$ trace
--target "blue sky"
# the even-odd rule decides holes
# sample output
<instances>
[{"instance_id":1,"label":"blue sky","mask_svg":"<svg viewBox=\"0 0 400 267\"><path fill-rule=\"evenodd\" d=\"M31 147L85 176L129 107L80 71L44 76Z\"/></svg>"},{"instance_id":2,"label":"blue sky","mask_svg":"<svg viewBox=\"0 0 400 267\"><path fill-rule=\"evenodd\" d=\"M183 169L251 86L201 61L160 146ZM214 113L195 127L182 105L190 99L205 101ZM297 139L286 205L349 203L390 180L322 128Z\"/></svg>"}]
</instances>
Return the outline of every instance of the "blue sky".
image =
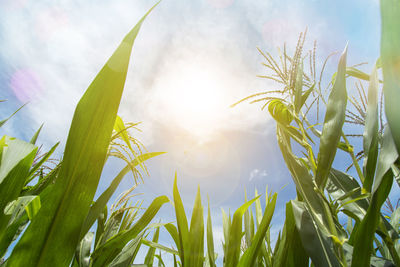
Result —
<instances>
[{"instance_id":1,"label":"blue sky","mask_svg":"<svg viewBox=\"0 0 400 267\"><path fill-rule=\"evenodd\" d=\"M379 54L380 25L378 1L351 1L203 0L181 1L164 0L151 14L145 22L135 44L123 97L119 113L125 121L142 122L137 138L143 142L149 151L167 151L168 153L150 161L147 165L151 175L137 189L146 205L156 196L165 194L171 197L174 172L178 172L179 184L186 208L191 212L197 185L200 185L204 205L209 194L213 215L216 243L222 234L220 208L235 210L244 201L244 188L252 195L254 191L265 192L266 187L279 193L272 231L275 237L283 222L285 202L295 197L295 190L276 143L274 121L256 105L242 104L233 109L228 106L251 93L276 89L277 84L255 77L266 73L256 46L276 56L276 48L286 42L289 50L293 50L300 32L308 29L305 47L311 50L313 41L317 40L317 64L333 51L341 51L349 42L348 65L364 62L370 62L361 68L368 73ZM125 34L155 2L123 0L109 1L56 1L2 0L0 6L0 98L9 100L0 104L0 112L2 119L28 100L29 104L0 130L0 134L6 134L29 140L41 123L45 124L39 141L46 149L59 140L64 145L74 108L80 97ZM105 168L99 188L103 191L124 164L113 159ZM172 210L167 204L159 213L163 221L174 221ZM338 58L333 56L326 71L328 80L335 70ZM339 154L335 165L342 168L348 163L347 155ZM133 183L131 177L126 177L118 191L126 191ZM355 92L354 84L348 84L349 93ZM168 242L166 235L162 234L162 241ZM222 256L221 247L217 246L218 254Z\"/></svg>"}]
</instances>

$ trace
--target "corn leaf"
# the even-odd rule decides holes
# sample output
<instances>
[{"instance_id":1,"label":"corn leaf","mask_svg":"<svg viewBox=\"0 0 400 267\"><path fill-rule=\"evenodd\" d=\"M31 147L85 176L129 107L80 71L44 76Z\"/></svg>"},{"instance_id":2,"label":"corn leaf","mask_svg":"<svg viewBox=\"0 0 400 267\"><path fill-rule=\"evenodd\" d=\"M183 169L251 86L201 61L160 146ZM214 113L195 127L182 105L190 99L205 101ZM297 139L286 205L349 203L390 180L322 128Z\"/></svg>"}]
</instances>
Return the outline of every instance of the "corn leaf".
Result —
<instances>
[{"instance_id":1,"label":"corn leaf","mask_svg":"<svg viewBox=\"0 0 400 267\"><path fill-rule=\"evenodd\" d=\"M153 266L154 257L156 249L157 248L151 247L150 247L147 254L146 253L144 264L148 265L149 266ZM153 243L157 243L158 242L160 229L161 228L157 227L152 240Z\"/></svg>"},{"instance_id":2,"label":"corn leaf","mask_svg":"<svg viewBox=\"0 0 400 267\"><path fill-rule=\"evenodd\" d=\"M225 253L225 267L236 267L239 261L240 253L240 247L242 235L242 218L245 212L250 206L250 205L254 203L259 196L245 203L236 210L233 216L229 231L229 237L228 235L229 240L226 252Z\"/></svg>"},{"instance_id":3,"label":"corn leaf","mask_svg":"<svg viewBox=\"0 0 400 267\"><path fill-rule=\"evenodd\" d=\"M175 211L177 222L178 232L178 236L180 247L178 247L179 254L181 261L184 266L185 263L185 254L186 254L185 250L188 248L189 244L189 231L188 224L186 216L184 209L183 203L180 196L177 185L177 174L175 174L175 177L173 189L173 195Z\"/></svg>"},{"instance_id":4,"label":"corn leaf","mask_svg":"<svg viewBox=\"0 0 400 267\"><path fill-rule=\"evenodd\" d=\"M41 197L37 196L33 198L24 208L29 219L32 220L36 215L40 209L41 207L41 203L40 198Z\"/></svg>"},{"instance_id":5,"label":"corn leaf","mask_svg":"<svg viewBox=\"0 0 400 267\"><path fill-rule=\"evenodd\" d=\"M339 143L345 118L346 107L347 103L346 80L345 76L346 68L347 45L340 59L336 79L329 97L328 101L320 143L318 155L318 162L315 180L319 188L324 190L331 166L335 157L338 143Z\"/></svg>"},{"instance_id":6,"label":"corn leaf","mask_svg":"<svg viewBox=\"0 0 400 267\"><path fill-rule=\"evenodd\" d=\"M365 157L364 158L364 167L363 165L365 179L363 184L363 188L369 192L371 192L374 177L378 154L378 136L379 132L378 105L378 88L379 84L378 79L376 65L372 71L369 85L368 94L368 105L366 114L365 125L365 129L363 135L363 148Z\"/></svg>"},{"instance_id":7,"label":"corn leaf","mask_svg":"<svg viewBox=\"0 0 400 267\"><path fill-rule=\"evenodd\" d=\"M111 238L102 245L97 248L92 254L93 263L92 265L93 267L100 266L105 266L111 262L122 250L125 245L130 241L137 237L149 224L163 204L169 201L166 196L160 196L153 200L153 201L141 217L129 230L125 230L119 233Z\"/></svg>"},{"instance_id":8,"label":"corn leaf","mask_svg":"<svg viewBox=\"0 0 400 267\"><path fill-rule=\"evenodd\" d=\"M0 174L0 236L0 240L9 222L11 215L5 214L4 211L8 203L16 199L19 195L23 187L30 168L32 164L37 151L37 147L29 143L27 143L18 139L6 136L1 139L1 144L0 148L1 152L0 159L1 157Z\"/></svg>"},{"instance_id":9,"label":"corn leaf","mask_svg":"<svg viewBox=\"0 0 400 267\"><path fill-rule=\"evenodd\" d=\"M200 188L198 186L195 202L193 209L190 227L189 234L189 239L188 250L184 251L187 253L185 255L184 266L202 267L204 260L204 226L203 211L203 207L201 203Z\"/></svg>"},{"instance_id":10,"label":"corn leaf","mask_svg":"<svg viewBox=\"0 0 400 267\"><path fill-rule=\"evenodd\" d=\"M150 248L162 250L173 255L179 255L179 252L173 249L160 244L146 239L144 238L142 238L142 244L143 244L150 247ZM156 256L155 254L154 257Z\"/></svg>"},{"instance_id":11,"label":"corn leaf","mask_svg":"<svg viewBox=\"0 0 400 267\"><path fill-rule=\"evenodd\" d=\"M398 102L400 98L400 30L399 32L400 26L400 0L380 0L381 18L381 56L384 84L383 88L385 97L385 111L388 123L398 152L400 152L400 106Z\"/></svg>"},{"instance_id":12,"label":"corn leaf","mask_svg":"<svg viewBox=\"0 0 400 267\"><path fill-rule=\"evenodd\" d=\"M114 193L117 188L124 177L130 171L132 166L134 167L146 160L159 155L163 154L165 152L155 152L151 153L148 153L140 155L134 159L132 163L124 167L120 172L113 180L109 187L104 191L96 201L90 208L89 212L82 226L81 237L87 233L87 232L94 223L103 210L109 200Z\"/></svg>"},{"instance_id":13,"label":"corn leaf","mask_svg":"<svg viewBox=\"0 0 400 267\"><path fill-rule=\"evenodd\" d=\"M393 180L393 173L391 169L391 166L398 157L397 152L393 144L393 140L390 131L387 127L383 135L382 146L379 156L377 170L372 192L372 198L366 214L361 223L352 234L351 238L354 248L353 255L352 266L364 266L369 265L371 255L373 252L373 244L375 232L379 224L381 216L380 210L390 191ZM400 264L400 260L398 255L393 255L396 264Z\"/></svg>"},{"instance_id":14,"label":"corn leaf","mask_svg":"<svg viewBox=\"0 0 400 267\"><path fill-rule=\"evenodd\" d=\"M25 104L23 105L17 109L14 113L7 118L3 120L0 121L0 127L1 127L10 119L20 110L27 104ZM4 102L3 100L2 102Z\"/></svg>"},{"instance_id":15,"label":"corn leaf","mask_svg":"<svg viewBox=\"0 0 400 267\"><path fill-rule=\"evenodd\" d=\"M249 209L247 209L244 214L244 224L245 242L246 248L250 247L251 244L254 236L254 220L252 216L252 213L251 208ZM246 190L245 193L245 202L247 202L247 200L248 202Z\"/></svg>"},{"instance_id":16,"label":"corn leaf","mask_svg":"<svg viewBox=\"0 0 400 267\"><path fill-rule=\"evenodd\" d=\"M88 232L80 242L77 248L76 247L75 258L79 267L89 267L90 257L90 251L92 243L94 237L94 233L92 232Z\"/></svg>"},{"instance_id":17,"label":"corn leaf","mask_svg":"<svg viewBox=\"0 0 400 267\"><path fill-rule=\"evenodd\" d=\"M370 75L360 70L353 67L347 67L346 70L346 74L359 79L367 81L370 81L371 78ZM378 59L376 66L377 69L381 68L380 67L378 63L379 63L379 61ZM381 83L384 81L378 80L379 83Z\"/></svg>"},{"instance_id":18,"label":"corn leaf","mask_svg":"<svg viewBox=\"0 0 400 267\"><path fill-rule=\"evenodd\" d=\"M339 259L335 256L334 249L332 240L327 233L322 230L320 226L316 224L306 207L304 203L298 201L292 200L293 214L294 214L297 230L299 231L303 246L308 255L312 260L314 266L318 266L337 267L341 266Z\"/></svg>"},{"instance_id":19,"label":"corn leaf","mask_svg":"<svg viewBox=\"0 0 400 267\"><path fill-rule=\"evenodd\" d=\"M0 241L0 257L3 257L12 242L18 238L18 237L24 230L29 221L27 214L23 213L9 224L4 232Z\"/></svg>"},{"instance_id":20,"label":"corn leaf","mask_svg":"<svg viewBox=\"0 0 400 267\"><path fill-rule=\"evenodd\" d=\"M92 201L95 194L106 156L126 77L132 46L147 13L128 34L93 81L77 105L67 140L63 161L58 178L54 186L45 188L49 196L43 203L42 207L14 249L8 261L11 266L65 266L69 264L75 249L79 242L81 227L89 210Z\"/></svg>"},{"instance_id":21,"label":"corn leaf","mask_svg":"<svg viewBox=\"0 0 400 267\"><path fill-rule=\"evenodd\" d=\"M181 250L182 250L178 230L173 224L170 223L165 225L164 226L170 235L173 239L178 249L179 255L178 253L179 257L181 254Z\"/></svg>"},{"instance_id":22,"label":"corn leaf","mask_svg":"<svg viewBox=\"0 0 400 267\"><path fill-rule=\"evenodd\" d=\"M32 180L35 178L35 174L38 169L45 163L54 152L57 147L58 147L59 143L58 141L42 158L41 158L39 162L38 162L33 166L29 172L28 177L26 180L25 184L27 184Z\"/></svg>"},{"instance_id":23,"label":"corn leaf","mask_svg":"<svg viewBox=\"0 0 400 267\"><path fill-rule=\"evenodd\" d=\"M42 124L32 137L30 141L31 144L35 145L38 137L44 124Z\"/></svg>"},{"instance_id":24,"label":"corn leaf","mask_svg":"<svg viewBox=\"0 0 400 267\"><path fill-rule=\"evenodd\" d=\"M22 196L11 202L7 204L6 208L4 210L4 214L11 216L8 223L6 230L4 231L2 239L0 241L0 258L6 253L7 249L11 243L22 230L26 224L29 220L26 207L30 206L31 202L36 200L37 198L40 204L40 196Z\"/></svg>"},{"instance_id":25,"label":"corn leaf","mask_svg":"<svg viewBox=\"0 0 400 267\"><path fill-rule=\"evenodd\" d=\"M357 198L361 195L361 188L356 179L347 174L333 168L332 168L329 176L329 180L328 184L326 188L329 194L337 201L341 204L349 200ZM366 200L360 200L355 203L349 204L343 207L345 213L357 221L361 221L365 215L369 205ZM354 193L346 197L346 193L354 191Z\"/></svg>"},{"instance_id":26,"label":"corn leaf","mask_svg":"<svg viewBox=\"0 0 400 267\"><path fill-rule=\"evenodd\" d=\"M130 140L123 121L120 116L117 115L116 118L114 126L114 130L119 133L124 141L127 145L130 150L133 151Z\"/></svg>"},{"instance_id":27,"label":"corn leaf","mask_svg":"<svg viewBox=\"0 0 400 267\"><path fill-rule=\"evenodd\" d=\"M300 108L303 107L303 106L307 100L310 94L314 89L315 87L315 82L310 88L305 91L301 98Z\"/></svg>"},{"instance_id":28,"label":"corn leaf","mask_svg":"<svg viewBox=\"0 0 400 267\"><path fill-rule=\"evenodd\" d=\"M380 185L385 174L394 164L399 157L399 155L396 149L393 137L391 132L389 128L385 126L385 130L382 137L382 143L380 152L378 157L378 161L375 179L373 186L372 192L375 192Z\"/></svg>"},{"instance_id":29,"label":"corn leaf","mask_svg":"<svg viewBox=\"0 0 400 267\"><path fill-rule=\"evenodd\" d=\"M291 174L297 190L302 199L306 202L310 210L314 220L318 221L318 225L326 229L326 226L329 226L328 217L332 214L326 214L323 201L320 195L314 190L315 184L310 173L308 169L300 159L296 157L290 149L290 141L288 136L281 130L280 126L277 127L278 137L278 143L280 148L282 152L283 157L288 168Z\"/></svg>"},{"instance_id":30,"label":"corn leaf","mask_svg":"<svg viewBox=\"0 0 400 267\"><path fill-rule=\"evenodd\" d=\"M260 224L249 248L248 248L240 259L238 266L239 267L254 266L256 262L258 253L260 252L261 246L264 241L265 235L267 231L273 215L275 207L277 196L276 192L272 198L271 202L267 205L262 220Z\"/></svg>"},{"instance_id":31,"label":"corn leaf","mask_svg":"<svg viewBox=\"0 0 400 267\"><path fill-rule=\"evenodd\" d=\"M231 226L231 220L230 211L229 214L229 218L228 216L222 208L221 209L222 213L223 225L224 243L223 241L224 256L227 252L227 249L229 245L229 234Z\"/></svg>"},{"instance_id":32,"label":"corn leaf","mask_svg":"<svg viewBox=\"0 0 400 267\"><path fill-rule=\"evenodd\" d=\"M215 262L216 257L214 251L214 244L212 227L212 223L210 209L209 200L208 202L208 206L207 225L207 253L209 265L211 267L216 267Z\"/></svg>"},{"instance_id":33,"label":"corn leaf","mask_svg":"<svg viewBox=\"0 0 400 267\"><path fill-rule=\"evenodd\" d=\"M365 216L361 222L361 223L352 234L354 237L352 264L351 267L362 266L370 266L370 259L373 252L373 246L374 236L376 229L377 229L381 214L380 215L380 210L384 202L387 198L391 188L393 180L393 175L390 170L382 177L381 182L377 190L373 193L370 205ZM396 263L399 264L400 262Z\"/></svg>"},{"instance_id":34,"label":"corn leaf","mask_svg":"<svg viewBox=\"0 0 400 267\"><path fill-rule=\"evenodd\" d=\"M299 232L296 227L295 220L293 212L292 203L288 202L286 205L286 214L284 228L283 227L281 238L279 243L277 242L274 254L272 258L273 262L272 267L286 266L309 267L309 258L307 254L302 245L300 237Z\"/></svg>"},{"instance_id":35,"label":"corn leaf","mask_svg":"<svg viewBox=\"0 0 400 267\"><path fill-rule=\"evenodd\" d=\"M132 263L136 256L140 247L142 238L143 238L144 232L143 230L139 235L134 238L129 244L125 246L122 250L109 265L111 267L128 267L132 266ZM144 266L148 266L150 265L146 265Z\"/></svg>"},{"instance_id":36,"label":"corn leaf","mask_svg":"<svg viewBox=\"0 0 400 267\"><path fill-rule=\"evenodd\" d=\"M395 265L390 261L386 259L374 256L371 256L371 262L370 260L371 265L369 266L374 267L395 267ZM344 242L343 247L346 253L346 261L348 266L352 265L351 264L352 257L353 251L353 247L350 245Z\"/></svg>"}]
</instances>

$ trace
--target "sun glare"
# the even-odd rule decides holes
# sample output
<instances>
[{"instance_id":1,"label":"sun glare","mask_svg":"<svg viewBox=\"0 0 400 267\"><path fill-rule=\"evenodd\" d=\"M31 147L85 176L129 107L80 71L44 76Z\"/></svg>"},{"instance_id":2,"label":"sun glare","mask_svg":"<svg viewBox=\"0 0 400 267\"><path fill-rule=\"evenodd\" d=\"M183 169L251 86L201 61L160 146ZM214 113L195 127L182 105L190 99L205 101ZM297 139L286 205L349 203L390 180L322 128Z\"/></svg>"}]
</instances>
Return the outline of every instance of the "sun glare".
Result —
<instances>
[{"instance_id":1,"label":"sun glare","mask_svg":"<svg viewBox=\"0 0 400 267\"><path fill-rule=\"evenodd\" d=\"M221 113L228 108L228 104L224 102L223 91L223 84L217 73L202 66L188 66L188 67L172 70L161 79L161 84L164 88L162 91L161 98L164 115L168 115L168 119L172 120L180 127L194 135L198 138L200 142L210 137L217 129L221 121Z\"/></svg>"}]
</instances>

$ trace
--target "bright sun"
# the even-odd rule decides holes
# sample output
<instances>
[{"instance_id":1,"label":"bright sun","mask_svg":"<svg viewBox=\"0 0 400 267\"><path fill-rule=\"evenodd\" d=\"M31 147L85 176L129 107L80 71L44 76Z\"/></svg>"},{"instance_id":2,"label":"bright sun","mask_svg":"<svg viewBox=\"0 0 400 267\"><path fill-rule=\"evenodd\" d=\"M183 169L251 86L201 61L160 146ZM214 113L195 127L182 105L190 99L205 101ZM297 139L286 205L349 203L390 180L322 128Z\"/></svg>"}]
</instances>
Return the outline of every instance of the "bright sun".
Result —
<instances>
[{"instance_id":1,"label":"bright sun","mask_svg":"<svg viewBox=\"0 0 400 267\"><path fill-rule=\"evenodd\" d=\"M224 85L221 77L218 76L218 71L208 69L204 66L195 65L193 66L188 66L171 70L158 80L160 89L158 96L162 107L163 117L173 120L178 126L196 136L200 141L204 141L217 130L221 121L222 113L227 111L229 105L224 97Z\"/></svg>"}]
</instances>

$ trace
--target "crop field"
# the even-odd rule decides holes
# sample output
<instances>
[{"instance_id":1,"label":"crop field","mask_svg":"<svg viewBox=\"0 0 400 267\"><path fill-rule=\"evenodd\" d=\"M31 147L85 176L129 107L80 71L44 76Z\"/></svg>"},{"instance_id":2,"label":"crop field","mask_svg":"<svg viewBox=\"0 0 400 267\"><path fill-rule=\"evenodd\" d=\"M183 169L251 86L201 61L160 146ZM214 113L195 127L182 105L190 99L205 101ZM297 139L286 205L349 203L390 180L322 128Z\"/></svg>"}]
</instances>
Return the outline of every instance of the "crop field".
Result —
<instances>
[{"instance_id":1,"label":"crop field","mask_svg":"<svg viewBox=\"0 0 400 267\"><path fill-rule=\"evenodd\" d=\"M229 90L244 73L232 71L229 77L217 67L203 65L206 59L196 58L187 66L178 59L167 64L161 60L177 40L173 38L161 51L138 44L139 51L146 51L158 62L149 74L131 65L137 55L143 64L143 55L135 54L136 44L147 30L151 32L160 10L174 1L166 0L154 4L126 34L107 56L73 106L65 141L55 142L46 133L46 121L30 135L28 124L18 123L25 109L35 105L48 119L51 114L21 91L20 80L34 94L32 83L40 84L32 74L9 79L13 93L7 95L2 88L0 105L8 107L0 112L0 265L9 267L46 266L100 267L104 266L259 267L263 266L374 267L400 266L400 104L400 0L382 0L374 4L379 17L380 36L373 37L379 47L379 55L366 68L364 63L352 63L353 54L363 54L349 43L335 48L341 52L330 52L324 57L319 55L318 40L309 40L314 24L297 33L290 44L280 39L280 45L270 50L254 44L255 59L261 66L262 74L252 73L254 79L272 86L256 91L237 94ZM244 184L242 170L256 157L258 152L240 153L229 145L228 131L217 128L224 123L273 132L264 141L274 148L265 169L254 169ZM145 91L154 92L153 96L137 95L143 103L152 109L142 109L138 114L157 113L159 120L132 122L128 112L120 108L139 86L133 82L136 74L152 81ZM209 1L219 16L240 1ZM246 115L227 117L222 116L225 105L233 115L245 110ZM164 147L147 144L149 136L153 139L163 139ZM87 60L95 55L98 44L92 44L93 51L87 54ZM269 180L285 176L285 185ZM64 68L66 79L73 83L74 77ZM255 118L261 118L262 126L249 124ZM263 35L272 36L268 22ZM155 125L151 135L147 133L149 123ZM7 50L1 47L1 60L6 57ZM168 20L164 22L156 27L168 27ZM51 131L58 132L64 128L55 126ZM231 51L226 48L211 56ZM251 141L242 139L238 141L249 145ZM167 167L153 163L162 160ZM181 144L183 148L180 154L175 151ZM206 39L199 47L210 45ZM12 100L18 107L10 110ZM40 111L33 116L40 121ZM182 124L177 124L169 118L175 118ZM239 61L250 61L254 58L246 58ZM179 82L169 87L176 78ZM229 97L221 94L227 90Z\"/></svg>"}]
</instances>

